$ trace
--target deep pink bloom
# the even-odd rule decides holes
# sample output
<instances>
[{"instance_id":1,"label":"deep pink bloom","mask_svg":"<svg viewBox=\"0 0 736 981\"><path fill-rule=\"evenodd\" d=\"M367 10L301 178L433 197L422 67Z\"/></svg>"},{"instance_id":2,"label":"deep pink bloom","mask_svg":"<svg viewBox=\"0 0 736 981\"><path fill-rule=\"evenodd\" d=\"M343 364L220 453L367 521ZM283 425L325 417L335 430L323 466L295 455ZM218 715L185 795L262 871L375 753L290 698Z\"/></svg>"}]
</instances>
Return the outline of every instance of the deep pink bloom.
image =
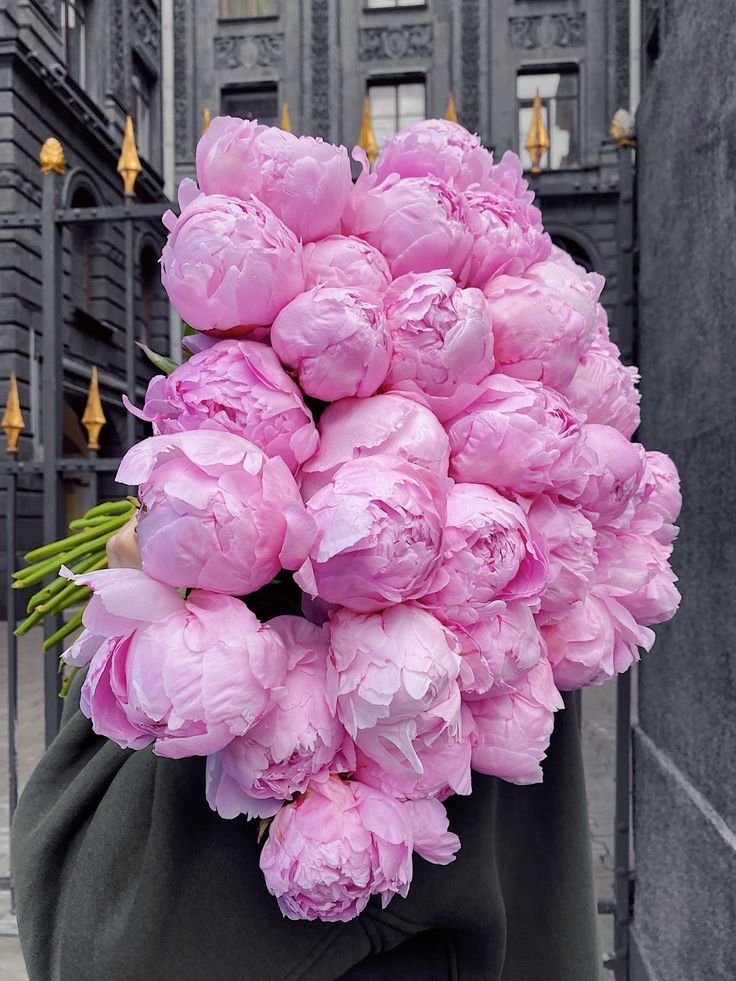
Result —
<instances>
[{"instance_id":1,"label":"deep pink bloom","mask_svg":"<svg viewBox=\"0 0 736 981\"><path fill-rule=\"evenodd\" d=\"M459 398L466 400L471 397L475 384L490 375L494 365L491 317L483 295L479 290L459 288L452 277L445 272L406 275L394 280L384 296L385 311L392 344L391 363L383 386L385 390L399 390L418 395L441 420L454 413Z\"/></svg>"},{"instance_id":2,"label":"deep pink bloom","mask_svg":"<svg viewBox=\"0 0 736 981\"><path fill-rule=\"evenodd\" d=\"M346 148L309 136L298 137L279 128L259 125L254 121L223 116L214 118L198 144L196 157L198 182L206 194L222 194L248 200L252 194L263 202L305 243L330 235L338 228L343 209L352 186L350 164Z\"/></svg>"},{"instance_id":3,"label":"deep pink bloom","mask_svg":"<svg viewBox=\"0 0 736 981\"><path fill-rule=\"evenodd\" d=\"M518 784L541 783L543 776L540 763L545 757L554 723L554 713L563 707L562 699L555 685L549 663L542 658L524 677L515 691L497 695L492 694L481 700L470 703L476 725L473 737L472 765L475 770Z\"/></svg>"},{"instance_id":4,"label":"deep pink bloom","mask_svg":"<svg viewBox=\"0 0 736 981\"><path fill-rule=\"evenodd\" d=\"M272 326L271 342L282 363L294 371L305 394L324 401L332 401L351 396L366 397L374 394L385 378L390 361L391 345L380 297L376 294L355 288L338 288L318 286L299 296L283 309Z\"/></svg>"},{"instance_id":5,"label":"deep pink bloom","mask_svg":"<svg viewBox=\"0 0 736 981\"><path fill-rule=\"evenodd\" d=\"M128 451L119 468L117 479L124 484L139 484L139 496L144 509L139 512L138 535L144 570L152 577L176 587L196 587L234 595L251 593L270 581L281 568L299 568L308 552L314 535L314 525L308 517L294 479L283 460L278 457L272 459L247 440L228 432L201 430L148 438Z\"/></svg>"},{"instance_id":6,"label":"deep pink bloom","mask_svg":"<svg viewBox=\"0 0 736 981\"><path fill-rule=\"evenodd\" d=\"M306 510L316 523L317 533L308 558L294 578L303 590L331 603L338 603L358 612L370 612L423 595L431 590L442 553L447 497L451 484L449 480L397 457L377 455L346 463L336 471L330 482L309 499Z\"/></svg>"},{"instance_id":7,"label":"deep pink bloom","mask_svg":"<svg viewBox=\"0 0 736 981\"><path fill-rule=\"evenodd\" d=\"M197 589L184 600L173 589L154 582L137 570L115 570L70 576L75 582L93 587L95 594L83 617L88 632L101 638L101 645L92 657L81 695L81 711L91 720L94 730L126 748L139 749L153 743L156 754L176 758L217 752L256 723L268 712L273 694L285 680L287 652L277 632L259 622L241 600ZM139 617L147 614L150 619L131 620L129 610Z\"/></svg>"},{"instance_id":8,"label":"deep pink bloom","mask_svg":"<svg viewBox=\"0 0 736 981\"><path fill-rule=\"evenodd\" d=\"M552 246L550 258L527 269L523 276L528 279L555 289L561 294L565 303L571 308L583 316L588 333L588 342L593 340L599 320L598 308L597 304L605 282L604 278L596 273L588 272L559 247Z\"/></svg>"},{"instance_id":9,"label":"deep pink bloom","mask_svg":"<svg viewBox=\"0 0 736 981\"><path fill-rule=\"evenodd\" d=\"M576 372L565 393L572 406L586 422L606 425L617 429L629 440L640 423L639 401L641 397L637 387L639 376L636 368L623 365L620 359L620 353L616 345L602 337L596 337L591 346L582 356Z\"/></svg>"},{"instance_id":10,"label":"deep pink bloom","mask_svg":"<svg viewBox=\"0 0 736 981\"><path fill-rule=\"evenodd\" d=\"M328 482L343 463L378 454L395 455L443 476L447 475L449 463L449 443L446 433L433 413L429 409L415 401L398 393L386 393L363 399L344 399L329 406L323 412L319 421L319 449L300 469L300 487L305 501Z\"/></svg>"},{"instance_id":11,"label":"deep pink bloom","mask_svg":"<svg viewBox=\"0 0 736 981\"><path fill-rule=\"evenodd\" d=\"M403 178L423 177L432 176L452 184L462 190L485 179L490 173L493 161L492 155L483 147L478 136L471 134L457 123L443 119L426 119L407 126L385 141L383 148L376 161L374 171L379 179L383 179L394 173Z\"/></svg>"},{"instance_id":12,"label":"deep pink bloom","mask_svg":"<svg viewBox=\"0 0 736 981\"><path fill-rule=\"evenodd\" d=\"M319 241L308 244L303 249L304 265L307 290L319 285L351 289L358 289L383 293L391 281L391 272L387 261L379 251L361 239L353 236L332 235Z\"/></svg>"},{"instance_id":13,"label":"deep pink bloom","mask_svg":"<svg viewBox=\"0 0 736 981\"><path fill-rule=\"evenodd\" d=\"M517 380L497 373L480 383L478 396L464 409L446 423L451 449L450 474L458 481L484 483L511 493L534 494L553 488L559 493L574 493L584 487L584 462L581 458L581 423L563 397L537 382Z\"/></svg>"},{"instance_id":14,"label":"deep pink bloom","mask_svg":"<svg viewBox=\"0 0 736 981\"><path fill-rule=\"evenodd\" d=\"M581 492L575 496L575 501L581 505L586 515L596 527L623 522L628 525L634 506L634 499L639 489L644 473L646 461L645 451L641 445L629 442L619 431L608 426L591 424L583 427L585 452L588 459L587 470L587 479Z\"/></svg>"},{"instance_id":15,"label":"deep pink bloom","mask_svg":"<svg viewBox=\"0 0 736 981\"><path fill-rule=\"evenodd\" d=\"M270 817L277 812L282 802L305 790L310 780L334 773L354 770L356 765L354 749L343 727L327 704L325 685L328 644L327 629L318 627L301 617L281 616L270 620L268 625L281 639L288 654L288 667L283 685L266 716L242 737L238 737L207 761L207 798L212 808L228 819L243 814L253 817Z\"/></svg>"},{"instance_id":16,"label":"deep pink bloom","mask_svg":"<svg viewBox=\"0 0 736 981\"><path fill-rule=\"evenodd\" d=\"M390 773L398 777L424 774L421 752L439 739L462 739L461 704L458 680L462 667L457 638L431 614L405 603L374 614L354 614L344 608L332 614L330 621L330 650L327 679L328 697L358 748Z\"/></svg>"},{"instance_id":17,"label":"deep pink bloom","mask_svg":"<svg viewBox=\"0 0 736 981\"><path fill-rule=\"evenodd\" d=\"M420 604L449 625L473 623L496 610L499 600L519 600L537 606L550 572L543 537L528 525L523 509L490 488L479 484L458 483L453 487L448 500L443 556L438 575L438 588L419 599Z\"/></svg>"},{"instance_id":18,"label":"deep pink bloom","mask_svg":"<svg viewBox=\"0 0 736 981\"><path fill-rule=\"evenodd\" d=\"M269 892L276 897L282 913L290 919L347 921L360 914L372 895L381 895L384 908L395 894L407 895L412 876L413 816L409 806L365 785L332 776L324 782L312 781L304 795L279 810L269 828L269 834L261 853L260 864Z\"/></svg>"},{"instance_id":19,"label":"deep pink bloom","mask_svg":"<svg viewBox=\"0 0 736 981\"><path fill-rule=\"evenodd\" d=\"M682 505L679 476L674 462L665 454L648 450L646 454L646 465L630 527L631 531L643 535L652 535L664 545L670 545L677 536L678 529L674 523L677 519Z\"/></svg>"},{"instance_id":20,"label":"deep pink bloom","mask_svg":"<svg viewBox=\"0 0 736 981\"><path fill-rule=\"evenodd\" d=\"M267 206L253 198L246 201L222 195L199 195L190 180L180 190L181 215L177 218L169 211L163 218L170 233L162 254L162 282L175 309L189 325L203 331L217 331L221 336L243 334L255 327L270 324L285 305L304 289L301 245L296 237Z\"/></svg>"},{"instance_id":21,"label":"deep pink bloom","mask_svg":"<svg viewBox=\"0 0 736 981\"><path fill-rule=\"evenodd\" d=\"M222 340L195 355L167 376L158 375L149 384L143 409L138 411L123 397L129 410L139 417L152 423L155 436L198 429L221 429L245 437L271 457L280 456L293 473L317 449L319 438L310 413L297 386L282 367L274 351L266 345L249 340Z\"/></svg>"},{"instance_id":22,"label":"deep pink bloom","mask_svg":"<svg viewBox=\"0 0 736 981\"><path fill-rule=\"evenodd\" d=\"M496 278L487 286L485 293L493 322L496 360L500 370L509 376L540 381L563 393L574 377L581 357L590 343L588 327L583 316L566 303L561 293L553 287L527 279L504 275Z\"/></svg>"}]
</instances>

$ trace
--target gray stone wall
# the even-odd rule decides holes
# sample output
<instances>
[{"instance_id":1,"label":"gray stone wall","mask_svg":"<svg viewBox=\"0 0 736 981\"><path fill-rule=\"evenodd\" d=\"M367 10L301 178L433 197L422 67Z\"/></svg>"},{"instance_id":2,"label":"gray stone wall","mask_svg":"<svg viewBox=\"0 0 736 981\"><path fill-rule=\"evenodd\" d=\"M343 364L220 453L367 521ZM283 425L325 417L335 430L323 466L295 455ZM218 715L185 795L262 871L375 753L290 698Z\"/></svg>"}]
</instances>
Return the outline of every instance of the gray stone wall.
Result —
<instances>
[{"instance_id":1,"label":"gray stone wall","mask_svg":"<svg viewBox=\"0 0 736 981\"><path fill-rule=\"evenodd\" d=\"M643 379L643 442L671 453L681 470L684 498L680 541L673 555L684 603L676 619L658 630L657 651L641 663L639 725L634 735L634 797L636 881L632 978L680 981L731 979L736 969L736 781L732 778L736 748L736 677L734 613L736 602L736 548L733 529L736 356L736 240L732 231L736 203L736 23L731 0L647 4L647 34L659 24L658 47L651 43L638 122L638 189L640 269L640 363Z\"/></svg>"}]
</instances>

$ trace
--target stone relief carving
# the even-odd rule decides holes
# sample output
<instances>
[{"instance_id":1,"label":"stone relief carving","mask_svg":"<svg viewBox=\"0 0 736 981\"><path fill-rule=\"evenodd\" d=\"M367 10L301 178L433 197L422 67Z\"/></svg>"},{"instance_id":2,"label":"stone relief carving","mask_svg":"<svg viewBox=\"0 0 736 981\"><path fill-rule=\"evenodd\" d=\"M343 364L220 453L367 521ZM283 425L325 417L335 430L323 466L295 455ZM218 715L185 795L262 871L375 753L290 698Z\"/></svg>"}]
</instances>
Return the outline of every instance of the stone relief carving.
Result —
<instances>
[{"instance_id":1,"label":"stone relief carving","mask_svg":"<svg viewBox=\"0 0 736 981\"><path fill-rule=\"evenodd\" d=\"M132 30L134 41L147 50L154 62L158 63L160 48L160 26L157 12L151 7L147 0L132 0L131 7L131 14Z\"/></svg>"},{"instance_id":2,"label":"stone relief carving","mask_svg":"<svg viewBox=\"0 0 736 981\"><path fill-rule=\"evenodd\" d=\"M214 43L214 60L216 69L236 69L242 67L249 69L260 67L270 67L280 64L283 54L284 33L271 34L216 37Z\"/></svg>"},{"instance_id":3,"label":"stone relief carving","mask_svg":"<svg viewBox=\"0 0 736 981\"><path fill-rule=\"evenodd\" d=\"M173 19L174 27L174 105L176 150L178 155L187 158L193 151L191 123L190 77L188 53L189 23L189 0L174 0Z\"/></svg>"},{"instance_id":4,"label":"stone relief carving","mask_svg":"<svg viewBox=\"0 0 736 981\"><path fill-rule=\"evenodd\" d=\"M358 56L360 61L371 61L385 59L396 60L409 57L431 57L433 50L433 27L430 23L384 27L370 27L360 29L358 39Z\"/></svg>"},{"instance_id":5,"label":"stone relief carving","mask_svg":"<svg viewBox=\"0 0 736 981\"><path fill-rule=\"evenodd\" d=\"M512 48L526 50L576 47L585 45L586 37L586 27L585 12L536 15L512 17L509 21L509 37Z\"/></svg>"},{"instance_id":6,"label":"stone relief carving","mask_svg":"<svg viewBox=\"0 0 736 981\"><path fill-rule=\"evenodd\" d=\"M479 130L480 110L479 64L480 58L480 13L478 0L463 0L462 7L461 34L461 53L462 75L461 98L461 120L463 125L472 132Z\"/></svg>"},{"instance_id":7,"label":"stone relief carving","mask_svg":"<svg viewBox=\"0 0 736 981\"><path fill-rule=\"evenodd\" d=\"M312 133L328 140L330 135L330 109L329 62L329 13L328 0L313 0L311 7L311 98Z\"/></svg>"}]
</instances>

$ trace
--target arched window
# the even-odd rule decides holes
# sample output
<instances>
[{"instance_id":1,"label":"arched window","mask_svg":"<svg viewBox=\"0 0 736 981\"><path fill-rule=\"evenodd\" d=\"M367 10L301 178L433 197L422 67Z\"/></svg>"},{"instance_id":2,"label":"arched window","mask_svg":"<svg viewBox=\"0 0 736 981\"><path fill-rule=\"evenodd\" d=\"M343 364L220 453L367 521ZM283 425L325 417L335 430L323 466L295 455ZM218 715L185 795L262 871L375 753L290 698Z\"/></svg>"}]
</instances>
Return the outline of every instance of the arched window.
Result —
<instances>
[{"instance_id":1,"label":"arched window","mask_svg":"<svg viewBox=\"0 0 736 981\"><path fill-rule=\"evenodd\" d=\"M595 267L587 251L577 242L567 237L562 236L552 235L552 243L567 253L580 265L588 272L595 271Z\"/></svg>"}]
</instances>

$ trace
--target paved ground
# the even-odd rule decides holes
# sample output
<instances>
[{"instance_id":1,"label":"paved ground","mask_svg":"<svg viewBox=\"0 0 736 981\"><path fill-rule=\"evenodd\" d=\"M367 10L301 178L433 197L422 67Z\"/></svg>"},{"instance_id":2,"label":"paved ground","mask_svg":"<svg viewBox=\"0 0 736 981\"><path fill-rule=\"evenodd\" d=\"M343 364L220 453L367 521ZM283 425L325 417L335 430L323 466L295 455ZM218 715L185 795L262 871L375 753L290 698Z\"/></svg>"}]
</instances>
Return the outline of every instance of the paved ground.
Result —
<instances>
[{"instance_id":1,"label":"paved ground","mask_svg":"<svg viewBox=\"0 0 736 981\"><path fill-rule=\"evenodd\" d=\"M583 692L583 735L597 895L601 898L610 896L612 875L615 723L615 684ZM26 780L42 750L42 664L39 633L35 632L22 640L19 653L19 717L18 740L21 784ZM0 877L8 875L9 857L7 822L7 685L5 624L0 622L2 659L0 663L0 836ZM0 981L27 981L10 907L8 892L0 889ZM607 952L612 948L612 917L598 916L602 952ZM601 979L611 979L612 975L601 968Z\"/></svg>"}]
</instances>

